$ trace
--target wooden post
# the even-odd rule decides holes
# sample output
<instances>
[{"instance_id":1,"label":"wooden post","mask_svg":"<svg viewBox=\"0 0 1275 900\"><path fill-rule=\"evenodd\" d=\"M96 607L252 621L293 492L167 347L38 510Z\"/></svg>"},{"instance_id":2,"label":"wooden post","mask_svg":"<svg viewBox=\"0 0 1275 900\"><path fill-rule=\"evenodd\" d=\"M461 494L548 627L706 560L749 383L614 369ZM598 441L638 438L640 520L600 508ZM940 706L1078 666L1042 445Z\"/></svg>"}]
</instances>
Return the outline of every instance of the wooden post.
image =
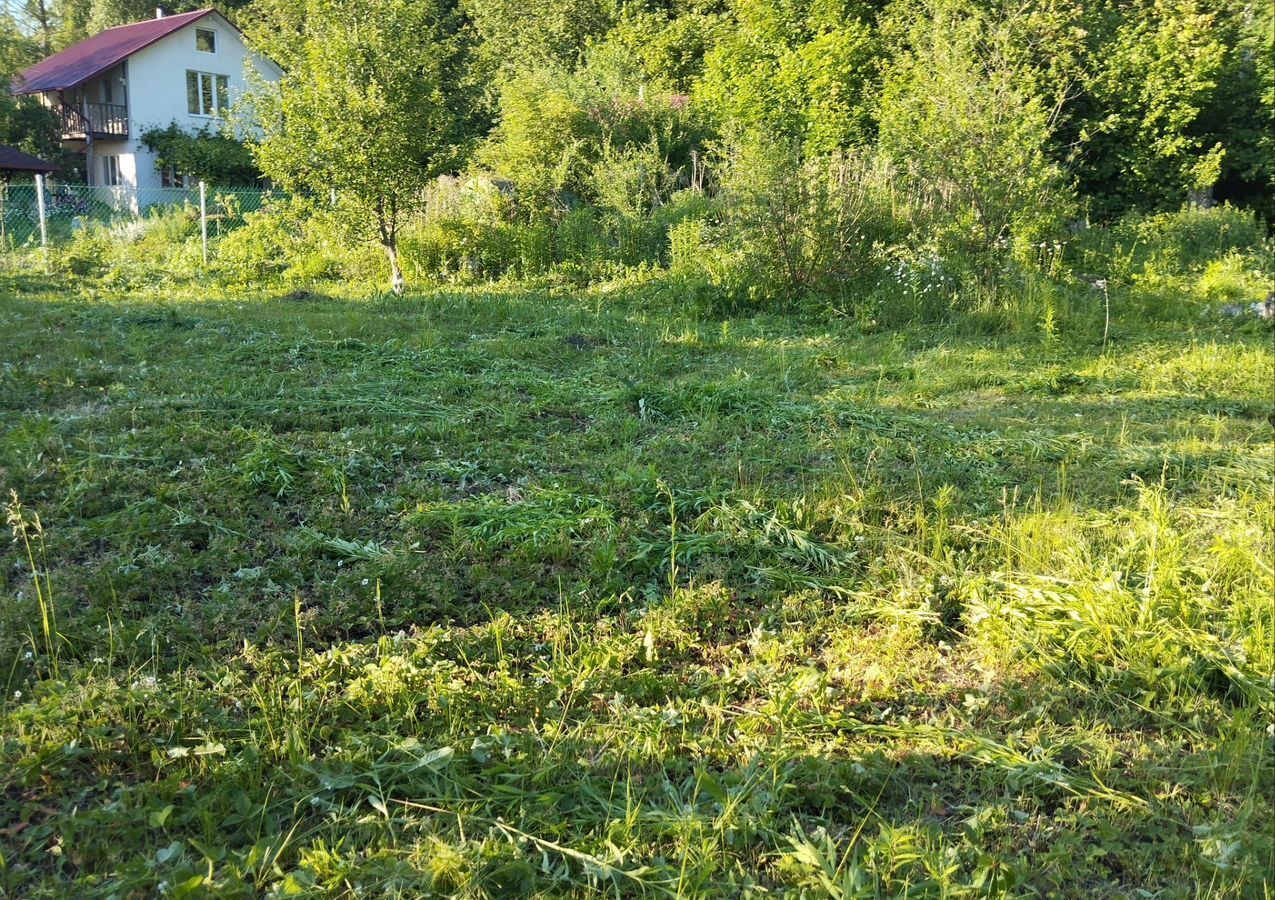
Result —
<instances>
[{"instance_id":1,"label":"wooden post","mask_svg":"<svg viewBox=\"0 0 1275 900\"><path fill-rule=\"evenodd\" d=\"M48 240L47 227L47 215L45 195L45 175L38 172L35 176L38 212L41 242L41 246L47 255Z\"/></svg>"},{"instance_id":2,"label":"wooden post","mask_svg":"<svg viewBox=\"0 0 1275 900\"><path fill-rule=\"evenodd\" d=\"M81 106L80 113L85 131L86 149L85 154L86 184L92 186L97 182L95 170L95 152L93 128L89 115L85 87L81 85Z\"/></svg>"},{"instance_id":3,"label":"wooden post","mask_svg":"<svg viewBox=\"0 0 1275 900\"><path fill-rule=\"evenodd\" d=\"M207 187L205 182L202 179L199 183L202 259L205 269L208 263L208 239L207 220L206 201Z\"/></svg>"}]
</instances>

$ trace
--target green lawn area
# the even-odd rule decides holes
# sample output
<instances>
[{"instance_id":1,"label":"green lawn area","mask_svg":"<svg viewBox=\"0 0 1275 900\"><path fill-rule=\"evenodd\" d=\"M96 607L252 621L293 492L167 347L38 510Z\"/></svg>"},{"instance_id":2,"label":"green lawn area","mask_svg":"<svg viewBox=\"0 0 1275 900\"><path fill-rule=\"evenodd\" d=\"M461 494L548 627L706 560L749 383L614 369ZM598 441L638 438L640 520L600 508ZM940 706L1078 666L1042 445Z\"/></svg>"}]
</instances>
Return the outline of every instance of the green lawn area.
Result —
<instances>
[{"instance_id":1,"label":"green lawn area","mask_svg":"<svg viewBox=\"0 0 1275 900\"><path fill-rule=\"evenodd\" d=\"M1272 515L1275 358L1269 326L1213 317L1115 327L1105 353L1099 335L991 335L940 327L874 332L798 316L696 317L647 284L579 291L458 290L402 299L313 296L85 296L51 281L7 278L0 291L0 475L14 536L0 544L0 895L17 897L554 895L904 896L1271 896L1275 654Z\"/></svg>"}]
</instances>

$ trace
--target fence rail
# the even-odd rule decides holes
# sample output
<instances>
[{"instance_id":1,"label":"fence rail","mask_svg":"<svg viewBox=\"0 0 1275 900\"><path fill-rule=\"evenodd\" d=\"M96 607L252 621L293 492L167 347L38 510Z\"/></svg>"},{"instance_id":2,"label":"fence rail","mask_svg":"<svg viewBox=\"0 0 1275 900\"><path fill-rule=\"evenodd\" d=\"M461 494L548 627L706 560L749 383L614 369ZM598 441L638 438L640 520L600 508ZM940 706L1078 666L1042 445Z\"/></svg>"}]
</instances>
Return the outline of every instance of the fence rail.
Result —
<instances>
[{"instance_id":1,"label":"fence rail","mask_svg":"<svg viewBox=\"0 0 1275 900\"><path fill-rule=\"evenodd\" d=\"M198 218L201 232L213 238L242 224L245 215L261 209L273 192L254 188L226 188L204 184L202 203L200 184L189 187L134 188L124 186L95 186L52 183L38 175L34 181L0 182L0 250L9 251L67 243L84 230L100 226L116 229L138 228L160 214L183 210L193 219Z\"/></svg>"}]
</instances>

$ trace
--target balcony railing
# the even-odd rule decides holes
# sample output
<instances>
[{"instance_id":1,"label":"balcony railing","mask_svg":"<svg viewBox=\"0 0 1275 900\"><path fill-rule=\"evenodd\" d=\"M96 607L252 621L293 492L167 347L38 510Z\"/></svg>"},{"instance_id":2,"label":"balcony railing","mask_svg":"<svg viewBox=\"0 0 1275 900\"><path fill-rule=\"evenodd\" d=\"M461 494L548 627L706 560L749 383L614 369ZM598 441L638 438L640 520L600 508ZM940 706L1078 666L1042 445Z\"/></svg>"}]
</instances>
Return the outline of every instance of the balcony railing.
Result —
<instances>
[{"instance_id":1,"label":"balcony railing","mask_svg":"<svg viewBox=\"0 0 1275 900\"><path fill-rule=\"evenodd\" d=\"M97 103L86 103L83 111L74 107L62 105L59 109L63 139L87 139L91 133L94 139L110 138L127 139L129 131L126 105L120 104Z\"/></svg>"}]
</instances>

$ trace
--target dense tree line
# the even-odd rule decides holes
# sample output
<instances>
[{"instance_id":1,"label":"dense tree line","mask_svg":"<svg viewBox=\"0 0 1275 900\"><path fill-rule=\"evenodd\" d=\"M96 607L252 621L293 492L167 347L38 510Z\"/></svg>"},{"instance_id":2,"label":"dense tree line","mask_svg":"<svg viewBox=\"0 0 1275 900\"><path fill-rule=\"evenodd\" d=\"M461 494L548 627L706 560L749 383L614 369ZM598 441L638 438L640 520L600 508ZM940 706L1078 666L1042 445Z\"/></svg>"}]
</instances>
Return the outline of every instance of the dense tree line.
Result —
<instances>
[{"instance_id":1,"label":"dense tree line","mask_svg":"<svg viewBox=\"0 0 1275 900\"><path fill-rule=\"evenodd\" d=\"M545 0L534 5L516 0L250 0L225 10L287 73L281 85L259 90L250 109L265 133L255 148L258 164L281 185L323 192L336 187L394 260L398 220L417 204L429 180L444 172L483 173L501 192L496 217L510 223L557 223L589 209L614 244L632 238L656 217L664 242L689 189L714 197L717 245L765 242L766 231L796 233L783 268L839 269L864 241L924 243L940 254L996 255L1058 232L1065 222L1227 200L1272 215L1275 173L1275 12L1258 0ZM3 62L9 69L105 26L154 14L150 0L28 0L24 12L25 36L7 28ZM812 208L831 220L809 222Z\"/></svg>"},{"instance_id":2,"label":"dense tree line","mask_svg":"<svg viewBox=\"0 0 1275 900\"><path fill-rule=\"evenodd\" d=\"M953 96L966 90L959 67L974 64L989 83L998 78L1024 102L1038 105L1049 115L1044 151L1074 176L1079 193L1102 214L1140 204L1176 205L1191 192L1269 206L1272 175L1273 34L1275 17L1269 4L1231 0L861 0L551 0L534 4L505 0L448 0L454 30L468 42L471 80L483 84L487 115L461 114L483 132L496 120L517 120L543 88L588 106L585 90L615 102L687 93L717 133L753 128L797 142L807 154L864 147L908 117L905 82L912 76L916 93ZM106 27L153 16L154 0L25 0L19 11L25 29L4 28L3 63L7 73ZM333 25L342 3L323 10L278 0L229 0L218 7L265 39L263 47L291 66L298 50L259 24L309 15L311 31ZM203 0L171 0L163 6L173 12L201 7ZM408 55L428 48L407 35L398 50ZM364 22L387 13L368 7ZM496 132L517 142L516 128Z\"/></svg>"},{"instance_id":3,"label":"dense tree line","mask_svg":"<svg viewBox=\"0 0 1275 900\"><path fill-rule=\"evenodd\" d=\"M1043 116L1032 139L1074 182L1095 213L1106 215L1136 205L1177 206L1190 194L1269 205L1273 168L1271 138L1275 15L1268 4L1215 0L900 0L888 3L833 0L679 0L639 3L569 0L533 5L497 0L465 0L462 4L482 39L479 56L488 67L504 118L520 116L520 83L552 80L558 90L581 80L606 83L615 98L687 93L717 133L753 129L795 141L806 155L868 147L882 134L917 134L912 125L941 127L935 117L950 115L972 127L978 111L943 104L984 103L986 117ZM923 122L913 100L932 106Z\"/></svg>"}]
</instances>

